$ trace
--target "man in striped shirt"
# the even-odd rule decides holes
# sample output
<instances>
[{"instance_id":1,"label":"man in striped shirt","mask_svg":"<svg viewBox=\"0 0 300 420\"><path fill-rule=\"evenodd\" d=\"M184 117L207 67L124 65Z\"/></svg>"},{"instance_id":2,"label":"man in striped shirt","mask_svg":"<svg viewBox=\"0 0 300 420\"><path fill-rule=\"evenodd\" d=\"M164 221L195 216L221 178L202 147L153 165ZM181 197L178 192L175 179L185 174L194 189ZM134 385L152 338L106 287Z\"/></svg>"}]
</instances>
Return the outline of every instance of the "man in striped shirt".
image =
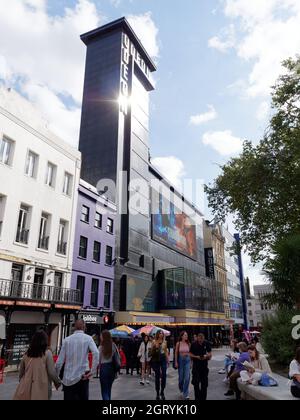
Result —
<instances>
[{"instance_id":1,"label":"man in striped shirt","mask_svg":"<svg viewBox=\"0 0 300 420\"><path fill-rule=\"evenodd\" d=\"M62 382L64 393L64 400L69 401L79 400L84 401L89 400L89 380L96 372L99 361L99 352L93 339L93 338L85 334L85 324L83 320L78 320L75 324L75 330L74 334L64 340L62 346L59 357L56 364L56 369L59 375L63 367L64 371ZM92 370L90 370L88 356L90 351L93 356L93 361Z\"/></svg>"}]
</instances>

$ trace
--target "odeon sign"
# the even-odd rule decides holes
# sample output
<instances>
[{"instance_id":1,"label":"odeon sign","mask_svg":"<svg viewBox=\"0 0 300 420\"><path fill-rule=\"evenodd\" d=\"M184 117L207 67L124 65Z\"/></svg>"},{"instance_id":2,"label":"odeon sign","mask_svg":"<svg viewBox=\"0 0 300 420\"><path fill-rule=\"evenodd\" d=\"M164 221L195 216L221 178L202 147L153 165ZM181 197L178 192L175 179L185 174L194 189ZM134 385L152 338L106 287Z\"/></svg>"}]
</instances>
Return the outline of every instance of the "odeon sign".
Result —
<instances>
[{"instance_id":1,"label":"odeon sign","mask_svg":"<svg viewBox=\"0 0 300 420\"><path fill-rule=\"evenodd\" d=\"M121 72L121 76L120 97L125 100L120 100L120 109L126 116L128 111L129 86L129 70L130 58L133 57L134 61L139 67L145 76L149 79L150 75L150 70L146 63L142 58L135 46L130 40L127 34L122 34L122 57Z\"/></svg>"}]
</instances>

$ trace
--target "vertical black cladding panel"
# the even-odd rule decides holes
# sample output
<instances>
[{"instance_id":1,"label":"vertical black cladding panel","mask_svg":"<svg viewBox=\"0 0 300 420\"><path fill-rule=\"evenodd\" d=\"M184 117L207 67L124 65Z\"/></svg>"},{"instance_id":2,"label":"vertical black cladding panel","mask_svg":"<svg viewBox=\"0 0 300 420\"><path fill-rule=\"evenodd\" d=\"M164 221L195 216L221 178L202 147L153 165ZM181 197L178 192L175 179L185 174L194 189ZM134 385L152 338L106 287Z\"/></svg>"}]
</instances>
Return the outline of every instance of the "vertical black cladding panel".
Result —
<instances>
[{"instance_id":1,"label":"vertical black cladding panel","mask_svg":"<svg viewBox=\"0 0 300 420\"><path fill-rule=\"evenodd\" d=\"M119 30L90 41L87 47L86 65L84 91L82 109L82 113L79 148L82 153L82 178L96 187L99 180L106 178L110 179L116 182L118 154L119 103L118 102L120 87L120 76L122 32ZM116 197L109 197L114 200Z\"/></svg>"}]
</instances>

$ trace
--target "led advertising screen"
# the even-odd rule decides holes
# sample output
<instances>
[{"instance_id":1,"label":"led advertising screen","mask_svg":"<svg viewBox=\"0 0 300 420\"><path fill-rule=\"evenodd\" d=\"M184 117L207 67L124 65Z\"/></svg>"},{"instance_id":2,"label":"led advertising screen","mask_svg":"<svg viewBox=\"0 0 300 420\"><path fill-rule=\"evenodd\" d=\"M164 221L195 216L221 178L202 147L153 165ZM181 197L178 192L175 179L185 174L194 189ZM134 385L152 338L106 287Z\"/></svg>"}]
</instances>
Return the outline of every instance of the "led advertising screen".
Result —
<instances>
[{"instance_id":1,"label":"led advertising screen","mask_svg":"<svg viewBox=\"0 0 300 420\"><path fill-rule=\"evenodd\" d=\"M197 261L197 251L196 228L191 219L184 213L176 214L174 206L170 206L170 214L164 214L160 213L152 215L152 236L154 240L163 244Z\"/></svg>"}]
</instances>

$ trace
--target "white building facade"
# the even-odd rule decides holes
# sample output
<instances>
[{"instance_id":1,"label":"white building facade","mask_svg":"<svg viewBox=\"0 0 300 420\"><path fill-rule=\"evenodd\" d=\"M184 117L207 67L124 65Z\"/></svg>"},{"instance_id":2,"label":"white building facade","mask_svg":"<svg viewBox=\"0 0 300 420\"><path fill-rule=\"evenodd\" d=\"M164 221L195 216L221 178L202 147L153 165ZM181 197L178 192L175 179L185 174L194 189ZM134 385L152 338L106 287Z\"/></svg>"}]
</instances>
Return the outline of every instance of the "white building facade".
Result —
<instances>
[{"instance_id":1,"label":"white building facade","mask_svg":"<svg viewBox=\"0 0 300 420\"><path fill-rule=\"evenodd\" d=\"M262 285L254 286L254 295L255 311L254 309L255 315L255 319L257 324L254 326L261 327L262 327L264 320L271 317L275 315L276 311L276 307L272 306L268 304L264 301L265 296L271 294L272 292L272 286L269 284L264 284L266 285Z\"/></svg>"},{"instance_id":2,"label":"white building facade","mask_svg":"<svg viewBox=\"0 0 300 420\"><path fill-rule=\"evenodd\" d=\"M18 348L22 351L30 336L38 326L45 326L51 337L49 344L55 351L62 335L62 323L64 316L80 307L76 291L70 291L72 266L73 248L81 157L80 153L50 132L47 128L46 123L28 101L10 89L0 88L0 316L6 320L6 349L12 352L11 358L16 361Z\"/></svg>"}]
</instances>

